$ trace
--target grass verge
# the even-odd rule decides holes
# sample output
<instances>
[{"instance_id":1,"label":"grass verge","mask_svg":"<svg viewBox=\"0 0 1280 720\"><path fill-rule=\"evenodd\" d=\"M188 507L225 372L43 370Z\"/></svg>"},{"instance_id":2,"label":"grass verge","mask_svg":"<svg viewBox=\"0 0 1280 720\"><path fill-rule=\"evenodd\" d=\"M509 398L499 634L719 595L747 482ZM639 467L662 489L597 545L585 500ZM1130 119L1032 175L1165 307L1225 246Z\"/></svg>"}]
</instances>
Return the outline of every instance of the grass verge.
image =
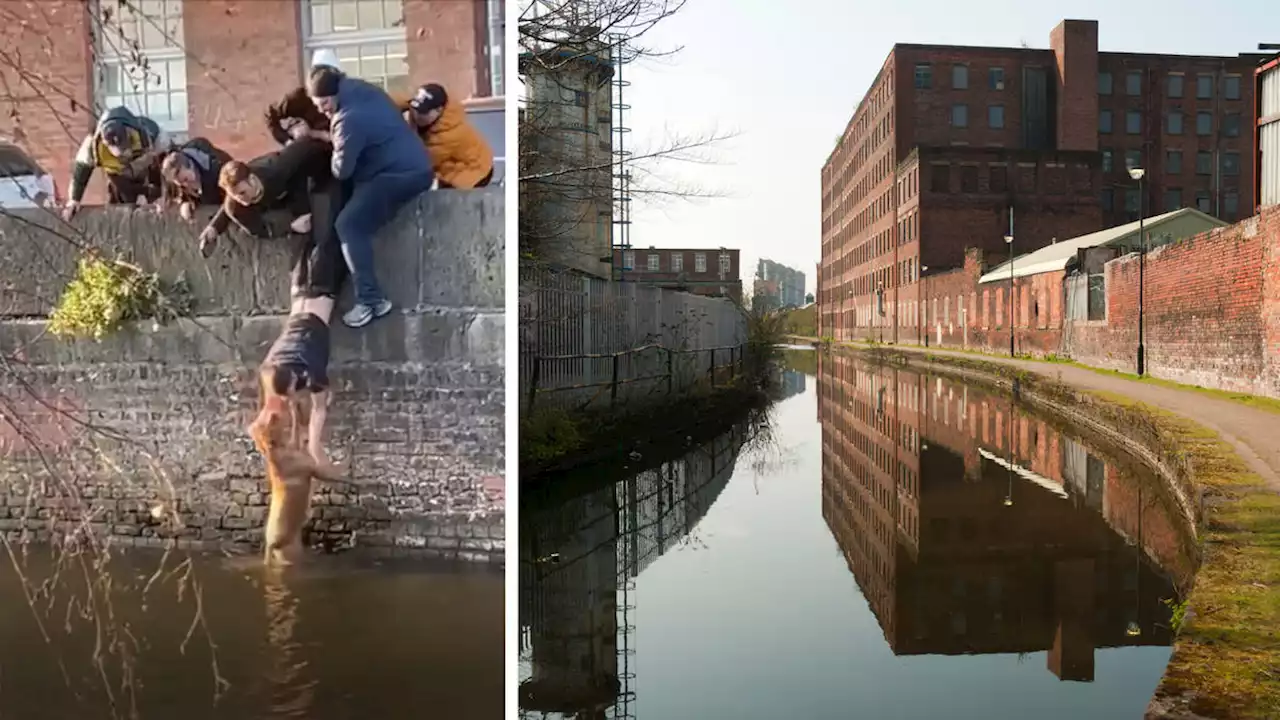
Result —
<instances>
[{"instance_id":1,"label":"grass verge","mask_svg":"<svg viewBox=\"0 0 1280 720\"><path fill-rule=\"evenodd\" d=\"M1254 720L1280 718L1280 497L1215 433L1182 416L1114 394L1083 391L1026 370L969 357L899 352L882 346L861 351L873 360L965 370L1017 381L1022 392L1037 395L1051 405L1092 417L1153 455L1167 479L1191 501L1190 514L1195 515L1202 560L1191 586L1173 654L1148 711L1147 718L1205 717L1220 720Z\"/></svg>"}]
</instances>

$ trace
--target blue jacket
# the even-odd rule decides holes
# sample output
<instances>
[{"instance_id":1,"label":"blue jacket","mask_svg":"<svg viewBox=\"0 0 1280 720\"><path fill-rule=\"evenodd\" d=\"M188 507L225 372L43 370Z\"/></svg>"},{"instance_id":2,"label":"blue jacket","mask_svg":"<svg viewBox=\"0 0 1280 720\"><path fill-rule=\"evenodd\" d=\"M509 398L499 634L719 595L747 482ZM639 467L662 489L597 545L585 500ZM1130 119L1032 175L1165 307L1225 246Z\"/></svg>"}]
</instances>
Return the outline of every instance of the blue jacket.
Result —
<instances>
[{"instance_id":1,"label":"blue jacket","mask_svg":"<svg viewBox=\"0 0 1280 720\"><path fill-rule=\"evenodd\" d=\"M430 178L433 165L423 144L387 94L378 87L358 78L345 76L340 80L337 98L337 110L331 122L332 152L331 169L335 178L344 181L351 180L357 183L381 176L424 173Z\"/></svg>"}]
</instances>

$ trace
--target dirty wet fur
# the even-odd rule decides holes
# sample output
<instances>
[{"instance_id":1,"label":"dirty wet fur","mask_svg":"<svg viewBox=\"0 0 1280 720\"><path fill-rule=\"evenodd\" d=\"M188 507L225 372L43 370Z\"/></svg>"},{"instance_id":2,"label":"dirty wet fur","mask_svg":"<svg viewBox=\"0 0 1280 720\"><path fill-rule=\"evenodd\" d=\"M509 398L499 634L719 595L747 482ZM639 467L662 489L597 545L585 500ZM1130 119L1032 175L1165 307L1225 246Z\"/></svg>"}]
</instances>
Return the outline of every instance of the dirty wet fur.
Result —
<instances>
[{"instance_id":1,"label":"dirty wet fur","mask_svg":"<svg viewBox=\"0 0 1280 720\"><path fill-rule=\"evenodd\" d=\"M310 408L309 398L300 399L295 395L286 400L287 413L264 408L250 427L250 433L258 450L266 460L267 475L271 491L271 497L263 543L264 561L269 565L292 565L301 559L304 551L303 530L309 518L314 478L337 483L343 479L335 468L318 463L303 444L309 427Z\"/></svg>"}]
</instances>

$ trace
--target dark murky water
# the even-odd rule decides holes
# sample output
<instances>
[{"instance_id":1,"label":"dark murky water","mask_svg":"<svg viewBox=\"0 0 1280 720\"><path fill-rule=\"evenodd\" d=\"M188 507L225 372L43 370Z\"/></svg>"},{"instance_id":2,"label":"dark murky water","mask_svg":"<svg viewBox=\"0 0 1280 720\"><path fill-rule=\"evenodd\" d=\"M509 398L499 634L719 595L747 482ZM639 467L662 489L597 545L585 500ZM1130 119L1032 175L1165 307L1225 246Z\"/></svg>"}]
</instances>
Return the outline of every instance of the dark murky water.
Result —
<instances>
[{"instance_id":1,"label":"dark murky water","mask_svg":"<svg viewBox=\"0 0 1280 720\"><path fill-rule=\"evenodd\" d=\"M500 718L504 708L504 587L501 573L484 569L432 567L409 561L380 562L353 556L320 556L279 580L270 580L257 558L197 558L189 576L176 556L164 564L169 570L146 587L162 563L159 554L133 552L117 556L103 572L72 559L55 566L46 548L17 561L35 598L28 606L16 567L6 556L0 563L0 596L6 605L0 625L0 718L7 720L58 720L138 717L144 720L419 718Z\"/></svg>"},{"instance_id":2,"label":"dark murky water","mask_svg":"<svg viewBox=\"0 0 1280 720\"><path fill-rule=\"evenodd\" d=\"M520 511L521 716L532 718L789 718L998 719L1140 718L1170 655L1172 602L1194 564L1186 530L1156 481L1113 450L1091 445L1003 397L907 371L863 366L853 358L800 356L812 374L789 372L765 436L745 424L658 467L632 468L573 496L525 493Z\"/></svg>"}]
</instances>

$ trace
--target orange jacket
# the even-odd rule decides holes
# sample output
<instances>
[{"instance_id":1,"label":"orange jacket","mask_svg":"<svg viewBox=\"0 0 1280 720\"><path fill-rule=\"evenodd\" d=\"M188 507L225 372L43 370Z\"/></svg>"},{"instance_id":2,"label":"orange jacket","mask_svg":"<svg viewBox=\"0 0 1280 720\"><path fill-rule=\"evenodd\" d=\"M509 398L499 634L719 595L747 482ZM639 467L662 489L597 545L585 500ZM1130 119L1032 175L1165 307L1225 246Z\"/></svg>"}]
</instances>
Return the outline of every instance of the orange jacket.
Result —
<instances>
[{"instance_id":1,"label":"orange jacket","mask_svg":"<svg viewBox=\"0 0 1280 720\"><path fill-rule=\"evenodd\" d=\"M471 189L493 170L493 152L481 135L468 121L460 103L450 98L444 107L440 116L434 124L425 128L416 128L432 159L434 171L440 181L460 189ZM411 95L396 94L393 98L402 112L408 112Z\"/></svg>"}]
</instances>

